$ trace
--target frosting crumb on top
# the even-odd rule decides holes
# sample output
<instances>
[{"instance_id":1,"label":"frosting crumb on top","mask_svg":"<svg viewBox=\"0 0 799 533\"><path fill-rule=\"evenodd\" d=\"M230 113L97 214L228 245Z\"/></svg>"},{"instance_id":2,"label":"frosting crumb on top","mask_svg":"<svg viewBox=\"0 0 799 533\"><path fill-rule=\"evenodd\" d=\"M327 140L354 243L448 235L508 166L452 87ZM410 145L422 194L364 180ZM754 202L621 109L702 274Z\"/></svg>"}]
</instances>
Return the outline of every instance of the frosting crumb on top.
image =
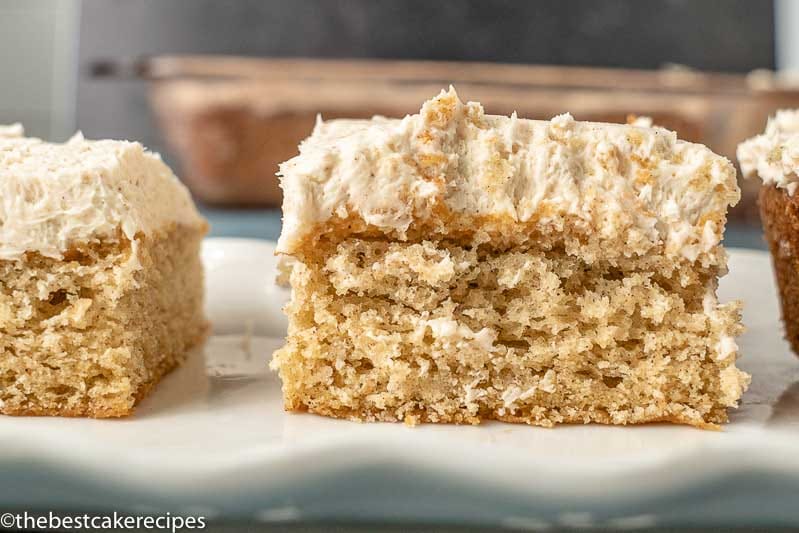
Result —
<instances>
[{"instance_id":1,"label":"frosting crumb on top","mask_svg":"<svg viewBox=\"0 0 799 533\"><path fill-rule=\"evenodd\" d=\"M769 118L764 133L747 140L739 145L736 153L744 177L749 178L758 175L765 185L774 185L787 191L789 195L793 195L799 185L799 131L799 110L778 110L774 116Z\"/></svg>"},{"instance_id":2,"label":"frosting crumb on top","mask_svg":"<svg viewBox=\"0 0 799 533\"><path fill-rule=\"evenodd\" d=\"M14 259L29 251L36 252L48 257L59 258L75 244L98 242L102 237L115 236L121 230L129 240L158 231L173 223L196 226L207 224L197 211L187 190L158 155L147 151L140 143L108 140L88 141L78 134L64 144L46 143L40 139L23 137L22 127L0 129L0 259Z\"/></svg>"},{"instance_id":3,"label":"frosting crumb on top","mask_svg":"<svg viewBox=\"0 0 799 533\"><path fill-rule=\"evenodd\" d=\"M637 243L638 251L661 245L666 253L694 260L699 255L713 251L720 241L728 206L736 204L740 196L733 164L704 146L678 140L675 133L662 128L633 125L578 122L568 113L543 121L485 114L479 102L462 103L453 87L423 104L420 113L400 119L374 118L370 120L318 120L312 135L300 145L299 155L281 165L279 173L284 194L284 223L277 252L293 254L334 219L355 220L401 239L418 223L438 221L505 221L505 226L528 232L531 225L554 233L570 223L601 240Z\"/></svg>"}]
</instances>

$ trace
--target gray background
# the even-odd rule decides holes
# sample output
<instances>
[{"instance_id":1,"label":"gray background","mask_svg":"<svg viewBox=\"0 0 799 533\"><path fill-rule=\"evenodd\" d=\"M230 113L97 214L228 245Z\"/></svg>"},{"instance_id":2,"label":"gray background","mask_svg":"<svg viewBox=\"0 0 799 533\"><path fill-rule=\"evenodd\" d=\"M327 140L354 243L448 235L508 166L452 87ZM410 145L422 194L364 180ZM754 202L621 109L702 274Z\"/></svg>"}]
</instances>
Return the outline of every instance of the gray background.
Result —
<instances>
[{"instance_id":1,"label":"gray background","mask_svg":"<svg viewBox=\"0 0 799 533\"><path fill-rule=\"evenodd\" d=\"M619 0L600 2L585 0L537 1L509 0L227 0L0 0L0 123L24 122L30 134L60 141L80 127L89 136L137 139L157 150L164 149L147 109L146 84L140 81L94 80L88 74L89 64L100 59L126 59L161 53L206 53L281 56L412 58L655 68L671 62L708 70L744 71L775 67L775 9L772 0ZM793 38L792 26L781 24L783 36ZM792 0L781 0L777 5L793 6ZM782 22L798 17L778 16Z\"/></svg>"},{"instance_id":2,"label":"gray background","mask_svg":"<svg viewBox=\"0 0 799 533\"><path fill-rule=\"evenodd\" d=\"M23 122L31 134L45 137L62 138L71 134L75 127L76 84L77 78L79 22L79 4L77 0L0 0L0 124L16 122Z\"/></svg>"},{"instance_id":3,"label":"gray background","mask_svg":"<svg viewBox=\"0 0 799 533\"><path fill-rule=\"evenodd\" d=\"M618 0L601 2L591 0L532 1L514 0L241 0L237 1L189 0L83 0L81 57L169 52L296 56L409 58L499 61L576 65L626 66L655 69L665 62L676 62L702 69L738 71L773 66L773 5L769 0Z\"/></svg>"}]
</instances>

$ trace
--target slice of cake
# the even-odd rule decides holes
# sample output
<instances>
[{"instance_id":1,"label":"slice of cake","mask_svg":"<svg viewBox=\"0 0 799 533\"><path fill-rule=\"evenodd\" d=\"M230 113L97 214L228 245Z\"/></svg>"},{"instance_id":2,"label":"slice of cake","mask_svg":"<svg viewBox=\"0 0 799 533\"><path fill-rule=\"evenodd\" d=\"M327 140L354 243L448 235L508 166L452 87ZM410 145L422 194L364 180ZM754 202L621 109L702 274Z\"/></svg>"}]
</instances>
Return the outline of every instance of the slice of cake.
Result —
<instances>
[{"instance_id":1,"label":"slice of cake","mask_svg":"<svg viewBox=\"0 0 799 533\"><path fill-rule=\"evenodd\" d=\"M207 225L197 212L188 193L161 159L137 143L114 141L86 141L79 135L62 145L25 137L8 128L0 137L0 413L16 415L46 415L112 417L127 415L164 374L183 361L188 349L202 340L207 328L203 313L203 274L198 252Z\"/></svg>"},{"instance_id":2,"label":"slice of cake","mask_svg":"<svg viewBox=\"0 0 799 533\"><path fill-rule=\"evenodd\" d=\"M726 272L726 254L720 244L728 207L740 198L733 165L703 146L679 141L674 133L660 128L577 122L567 113L545 122L487 115L478 103L463 104L452 88L423 105L420 114L398 119L320 121L296 157L281 165L284 223L277 252L294 256L287 345L275 353L272 364L282 377L285 408L356 420L475 423L488 418L547 426L559 423L625 424L664 421L710 427L727 420L727 409L736 405L749 380L735 365L738 350L734 338L741 330L739 303L720 304L716 298L717 278Z\"/></svg>"},{"instance_id":3,"label":"slice of cake","mask_svg":"<svg viewBox=\"0 0 799 533\"><path fill-rule=\"evenodd\" d=\"M766 239L770 248L780 296L783 320L787 338L794 352L799 353L799 197L796 193L799 183L799 110L781 110L769 119L764 133L744 142L738 147L737 155L744 177L759 177L762 181L759 197L760 213Z\"/></svg>"}]
</instances>

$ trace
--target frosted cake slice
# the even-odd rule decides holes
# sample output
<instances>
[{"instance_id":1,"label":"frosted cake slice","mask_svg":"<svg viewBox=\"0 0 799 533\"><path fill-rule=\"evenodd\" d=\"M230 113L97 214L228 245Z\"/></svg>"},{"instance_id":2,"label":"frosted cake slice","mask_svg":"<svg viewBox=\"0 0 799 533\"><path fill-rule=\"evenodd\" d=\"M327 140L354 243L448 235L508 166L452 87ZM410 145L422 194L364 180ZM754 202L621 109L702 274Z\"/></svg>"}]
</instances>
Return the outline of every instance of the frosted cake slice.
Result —
<instances>
[{"instance_id":1,"label":"frosted cake slice","mask_svg":"<svg viewBox=\"0 0 799 533\"><path fill-rule=\"evenodd\" d=\"M781 305L781 313L787 339L795 353L799 355L799 252L799 197L796 193L799 188L799 110L783 109L768 119L764 132L745 141L738 146L737 156L744 178L759 178L762 182L759 193L759 209L765 237L770 249Z\"/></svg>"},{"instance_id":2,"label":"frosted cake slice","mask_svg":"<svg viewBox=\"0 0 799 533\"><path fill-rule=\"evenodd\" d=\"M80 135L61 145L24 137L19 127L0 128L0 414L111 417L127 415L164 374L183 361L188 349L202 340L207 327L203 312L203 276L198 251L208 225L197 212L188 193L161 159L136 143L116 141L86 141Z\"/></svg>"},{"instance_id":3,"label":"frosted cake slice","mask_svg":"<svg viewBox=\"0 0 799 533\"><path fill-rule=\"evenodd\" d=\"M568 113L544 122L485 114L479 103L463 103L452 88L424 104L419 114L396 119L320 121L296 157L281 165L284 223L277 252L294 257L288 339L271 362L282 378L285 408L356 420L471 423L493 419L547 426L562 423L628 424L661 421L712 427L727 420L727 409L736 405L749 380L736 366L736 335L741 332L739 303L719 304L716 295L718 277L726 272L726 254L720 244L728 208L740 199L733 165L703 146L680 141L673 132L652 127L576 122Z\"/></svg>"}]
</instances>

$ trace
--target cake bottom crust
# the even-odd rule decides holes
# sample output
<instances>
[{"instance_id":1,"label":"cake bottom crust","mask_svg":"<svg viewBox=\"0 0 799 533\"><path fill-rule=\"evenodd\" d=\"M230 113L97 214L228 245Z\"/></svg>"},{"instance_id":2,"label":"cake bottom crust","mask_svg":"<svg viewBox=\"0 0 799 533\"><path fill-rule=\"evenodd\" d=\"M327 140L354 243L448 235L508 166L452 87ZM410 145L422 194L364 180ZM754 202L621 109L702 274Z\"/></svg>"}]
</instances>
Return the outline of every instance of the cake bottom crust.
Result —
<instances>
[{"instance_id":1,"label":"cake bottom crust","mask_svg":"<svg viewBox=\"0 0 799 533\"><path fill-rule=\"evenodd\" d=\"M799 354L799 195L791 197L784 189L763 185L760 190L759 201L764 234L770 248L780 299L782 315L786 337L794 353Z\"/></svg>"},{"instance_id":2,"label":"cake bottom crust","mask_svg":"<svg viewBox=\"0 0 799 533\"><path fill-rule=\"evenodd\" d=\"M343 410L334 406L315 403L314 407L309 407L301 402L296 402L286 399L284 405L285 411L299 413L311 413L356 422L401 422L409 426L426 423L435 423L461 425L478 425L484 422L495 421L552 428L559 424L586 424L593 423L605 425L637 425L655 423L667 423L689 425L702 429L719 430L721 425L729 420L725 409L716 409L713 413L702 418L693 414L679 415L663 411L652 411L638 416L612 417L608 412L594 411L585 411L571 415L555 412L532 414L516 414L512 415L495 412L472 415L466 412L450 415L431 414L424 410L405 413L401 419L391 412L376 410Z\"/></svg>"},{"instance_id":3,"label":"cake bottom crust","mask_svg":"<svg viewBox=\"0 0 799 533\"><path fill-rule=\"evenodd\" d=\"M206 340L207 332L195 337L187 351L174 354L165 358L156 368L152 369L152 375L150 379L140 384L137 390L133 395L133 401L121 399L99 403L88 399L83 399L79 405L63 408L56 407L7 405L0 409L0 414L11 416L46 416L104 418L117 418L131 415L137 406L155 387L165 377L171 372L184 363L188 356L193 356L192 351Z\"/></svg>"}]
</instances>

